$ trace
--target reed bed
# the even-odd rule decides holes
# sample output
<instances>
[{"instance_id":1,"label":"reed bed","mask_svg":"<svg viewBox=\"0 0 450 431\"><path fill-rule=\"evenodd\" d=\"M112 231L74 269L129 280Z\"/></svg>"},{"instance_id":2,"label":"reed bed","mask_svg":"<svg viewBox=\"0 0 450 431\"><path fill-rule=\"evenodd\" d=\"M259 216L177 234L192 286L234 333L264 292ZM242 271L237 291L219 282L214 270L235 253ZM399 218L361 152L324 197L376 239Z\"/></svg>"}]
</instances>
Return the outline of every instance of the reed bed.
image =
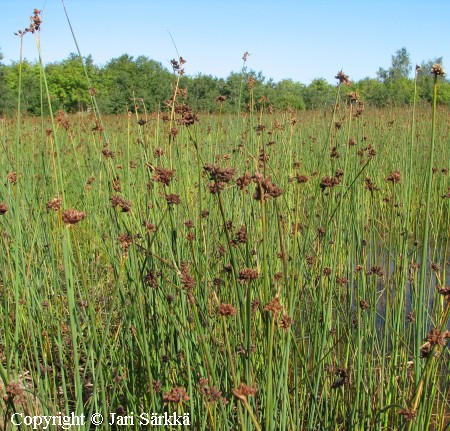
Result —
<instances>
[{"instance_id":1,"label":"reed bed","mask_svg":"<svg viewBox=\"0 0 450 431\"><path fill-rule=\"evenodd\" d=\"M174 95L166 110L151 115L137 98L135 112L103 119L96 107L93 91L93 114L34 118L2 118L0 131L2 179L0 183L0 355L0 424L8 429L13 411L36 415L112 413L123 416L147 412L188 414L194 430L444 430L450 422L449 323L450 307L449 268L450 197L448 108L423 106L374 110L364 106L355 94L341 95L346 76L341 72L334 106L316 112L272 112L265 99L252 100L246 111L231 115L193 113L184 101L177 77L184 64L175 61Z\"/></svg>"}]
</instances>

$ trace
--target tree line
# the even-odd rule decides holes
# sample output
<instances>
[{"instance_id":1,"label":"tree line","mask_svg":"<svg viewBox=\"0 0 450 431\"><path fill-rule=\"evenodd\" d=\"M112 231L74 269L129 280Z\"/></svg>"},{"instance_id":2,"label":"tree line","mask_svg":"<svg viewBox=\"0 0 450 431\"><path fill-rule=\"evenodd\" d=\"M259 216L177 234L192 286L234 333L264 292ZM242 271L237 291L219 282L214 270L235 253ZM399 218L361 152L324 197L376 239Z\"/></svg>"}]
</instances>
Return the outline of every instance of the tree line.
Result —
<instances>
[{"instance_id":1,"label":"tree line","mask_svg":"<svg viewBox=\"0 0 450 431\"><path fill-rule=\"evenodd\" d=\"M45 73L53 109L72 113L87 110L91 103L91 96L94 92L100 109L104 114L118 114L132 110L137 100L144 103L148 112L164 110L173 93L175 71L171 71L160 63L145 56L134 57L125 54L111 60L104 66L95 65L91 56L81 59L75 54L71 54L68 58L45 66ZM261 73L244 68L238 72L231 72L226 79L202 74L192 76L180 75L179 87L187 90L187 103L195 112L235 112L249 104L251 96L255 101L263 100L274 109L292 109L297 110L322 108L334 102L335 87L323 78L314 79L308 86L288 78L277 82L267 78ZM393 55L390 67L386 69L380 68L376 74L376 78L367 78L351 83L346 89L346 93L355 92L364 103L376 107L408 105L414 101L414 72L408 51L403 47ZM46 110L46 97L42 98L43 90L43 72L39 64L24 60L21 65L17 62L7 65L0 62L0 114L9 114L16 111L19 88L19 68L21 68L21 108L28 114L37 115ZM442 58L422 63L417 69L417 95L420 101L428 102L432 100L433 79L429 72L433 63L442 63ZM438 102L450 106L450 80L444 79L439 91ZM89 87L83 67L83 62L91 83ZM248 85L249 79L252 83L252 92Z\"/></svg>"}]
</instances>

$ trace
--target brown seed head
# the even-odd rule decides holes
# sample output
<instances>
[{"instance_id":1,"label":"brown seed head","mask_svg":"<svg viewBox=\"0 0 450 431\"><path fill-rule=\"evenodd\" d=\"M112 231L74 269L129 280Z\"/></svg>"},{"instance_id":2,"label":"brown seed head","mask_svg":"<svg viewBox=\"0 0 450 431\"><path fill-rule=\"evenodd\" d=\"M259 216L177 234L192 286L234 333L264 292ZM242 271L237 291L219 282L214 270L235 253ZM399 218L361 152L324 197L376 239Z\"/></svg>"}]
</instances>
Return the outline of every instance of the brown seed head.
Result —
<instances>
[{"instance_id":1,"label":"brown seed head","mask_svg":"<svg viewBox=\"0 0 450 431\"><path fill-rule=\"evenodd\" d=\"M368 272L367 275L372 275L381 276L379 277L383 276L383 271L381 266L372 266Z\"/></svg>"},{"instance_id":2,"label":"brown seed head","mask_svg":"<svg viewBox=\"0 0 450 431\"><path fill-rule=\"evenodd\" d=\"M278 295L277 297L276 295L262 310L272 313L274 318L277 318L283 307L280 303Z\"/></svg>"},{"instance_id":3,"label":"brown seed head","mask_svg":"<svg viewBox=\"0 0 450 431\"><path fill-rule=\"evenodd\" d=\"M126 200L119 195L120 194L114 194L116 195L111 195L110 200L112 207L114 208L118 206L120 207L122 212L127 212L131 211L131 202Z\"/></svg>"},{"instance_id":4,"label":"brown seed head","mask_svg":"<svg viewBox=\"0 0 450 431\"><path fill-rule=\"evenodd\" d=\"M435 75L437 78L437 76L441 76L444 77L445 75L445 71L442 65L437 63L435 65L434 63L431 69L431 74Z\"/></svg>"},{"instance_id":5,"label":"brown seed head","mask_svg":"<svg viewBox=\"0 0 450 431\"><path fill-rule=\"evenodd\" d=\"M169 186L169 185L174 174L174 170L166 168L158 167L156 167L154 172L153 181L161 183L165 185L165 186Z\"/></svg>"},{"instance_id":6,"label":"brown seed head","mask_svg":"<svg viewBox=\"0 0 450 431\"><path fill-rule=\"evenodd\" d=\"M189 268L188 264L185 262L181 262L181 274L180 279L184 289L188 291L192 290L195 286L196 282L195 278L190 275Z\"/></svg>"},{"instance_id":7,"label":"brown seed head","mask_svg":"<svg viewBox=\"0 0 450 431\"><path fill-rule=\"evenodd\" d=\"M62 204L62 198L58 197L56 197L54 198L48 202L47 201L46 207L47 211L54 210L56 211L60 209Z\"/></svg>"},{"instance_id":8,"label":"brown seed head","mask_svg":"<svg viewBox=\"0 0 450 431\"><path fill-rule=\"evenodd\" d=\"M117 239L120 247L121 248L123 249L125 255L129 254L128 253L128 251L133 242L133 238L129 233L125 233L120 235L119 235Z\"/></svg>"},{"instance_id":9,"label":"brown seed head","mask_svg":"<svg viewBox=\"0 0 450 431\"><path fill-rule=\"evenodd\" d=\"M243 283L247 283L257 279L258 277L258 272L255 270L251 268L243 268L239 273L238 278L239 282Z\"/></svg>"},{"instance_id":10,"label":"brown seed head","mask_svg":"<svg viewBox=\"0 0 450 431\"><path fill-rule=\"evenodd\" d=\"M154 150L154 156L155 158L159 158L163 156L164 154L164 150L161 148L159 147Z\"/></svg>"},{"instance_id":11,"label":"brown seed head","mask_svg":"<svg viewBox=\"0 0 450 431\"><path fill-rule=\"evenodd\" d=\"M5 390L6 394L5 401L12 400L16 397L20 396L23 392L23 389L19 383L14 383L16 382L11 381L7 386Z\"/></svg>"},{"instance_id":12,"label":"brown seed head","mask_svg":"<svg viewBox=\"0 0 450 431\"><path fill-rule=\"evenodd\" d=\"M302 184L307 182L309 181L309 177L305 175L299 174L298 175L297 173L296 178L298 184Z\"/></svg>"},{"instance_id":13,"label":"brown seed head","mask_svg":"<svg viewBox=\"0 0 450 431\"><path fill-rule=\"evenodd\" d=\"M286 332L288 331L292 324L292 319L289 315L285 314L284 314L280 320L279 325L280 328L285 330Z\"/></svg>"},{"instance_id":14,"label":"brown seed head","mask_svg":"<svg viewBox=\"0 0 450 431\"><path fill-rule=\"evenodd\" d=\"M334 176L335 177L324 176L321 181L320 186L321 189L324 190L327 188L332 188L340 184L340 180L338 177Z\"/></svg>"},{"instance_id":15,"label":"brown seed head","mask_svg":"<svg viewBox=\"0 0 450 431\"><path fill-rule=\"evenodd\" d=\"M180 199L179 195L175 194L170 194L166 195L166 200L169 205L177 205L181 203L181 199Z\"/></svg>"},{"instance_id":16,"label":"brown seed head","mask_svg":"<svg viewBox=\"0 0 450 431\"><path fill-rule=\"evenodd\" d=\"M401 179L401 175L400 171L393 171L389 176L385 178L385 181L388 181L393 183L394 184L400 183Z\"/></svg>"},{"instance_id":17,"label":"brown seed head","mask_svg":"<svg viewBox=\"0 0 450 431\"><path fill-rule=\"evenodd\" d=\"M236 236L231 242L232 245L236 247L239 244L247 243L248 239L246 227L245 226L241 226L236 232Z\"/></svg>"},{"instance_id":18,"label":"brown seed head","mask_svg":"<svg viewBox=\"0 0 450 431\"><path fill-rule=\"evenodd\" d=\"M4 215L8 211L8 207L5 203L1 202L0 203L0 215Z\"/></svg>"},{"instance_id":19,"label":"brown seed head","mask_svg":"<svg viewBox=\"0 0 450 431\"><path fill-rule=\"evenodd\" d=\"M86 217L86 213L79 211L75 209L66 209L62 214L62 220L63 220L65 224L70 225L77 223Z\"/></svg>"},{"instance_id":20,"label":"brown seed head","mask_svg":"<svg viewBox=\"0 0 450 431\"><path fill-rule=\"evenodd\" d=\"M16 184L17 180L17 174L14 172L9 172L6 177L7 177L8 181L12 184Z\"/></svg>"},{"instance_id":21,"label":"brown seed head","mask_svg":"<svg viewBox=\"0 0 450 431\"><path fill-rule=\"evenodd\" d=\"M163 399L164 403L182 403L190 400L190 399L186 391L183 387L173 387L170 392L164 394Z\"/></svg>"},{"instance_id":22,"label":"brown seed head","mask_svg":"<svg viewBox=\"0 0 450 431\"><path fill-rule=\"evenodd\" d=\"M428 333L426 338L425 341L429 342L432 346L437 345L441 346L445 346L446 342L446 340L444 336L445 334L436 329L433 329Z\"/></svg>"},{"instance_id":23,"label":"brown seed head","mask_svg":"<svg viewBox=\"0 0 450 431\"><path fill-rule=\"evenodd\" d=\"M239 387L233 390L234 395L239 399L243 401L249 396L253 396L257 393L257 389L256 387L254 388L247 385L243 383L241 383Z\"/></svg>"},{"instance_id":24,"label":"brown seed head","mask_svg":"<svg viewBox=\"0 0 450 431\"><path fill-rule=\"evenodd\" d=\"M438 290L439 294L444 295L444 297L446 300L450 302L450 286L446 286L448 287L438 287Z\"/></svg>"},{"instance_id":25,"label":"brown seed head","mask_svg":"<svg viewBox=\"0 0 450 431\"><path fill-rule=\"evenodd\" d=\"M360 300L360 307L362 311L366 310L370 307L368 303L364 300Z\"/></svg>"},{"instance_id":26,"label":"brown seed head","mask_svg":"<svg viewBox=\"0 0 450 431\"><path fill-rule=\"evenodd\" d=\"M398 411L398 413L399 415L404 417L406 421L412 421L415 419L417 412L412 409L402 409Z\"/></svg>"},{"instance_id":27,"label":"brown seed head","mask_svg":"<svg viewBox=\"0 0 450 431\"><path fill-rule=\"evenodd\" d=\"M252 177L250 173L246 172L244 174L236 179L236 184L240 190L244 190L250 184Z\"/></svg>"},{"instance_id":28,"label":"brown seed head","mask_svg":"<svg viewBox=\"0 0 450 431\"><path fill-rule=\"evenodd\" d=\"M260 201L264 201L267 196L274 198L278 197L284 192L280 188L271 182L270 176L266 178L261 174L257 172L253 175L253 180L256 184L255 192L253 195L254 199Z\"/></svg>"},{"instance_id":29,"label":"brown seed head","mask_svg":"<svg viewBox=\"0 0 450 431\"><path fill-rule=\"evenodd\" d=\"M223 303L219 305L217 309L218 314L222 316L232 316L236 315L236 309L230 304Z\"/></svg>"},{"instance_id":30,"label":"brown seed head","mask_svg":"<svg viewBox=\"0 0 450 431\"><path fill-rule=\"evenodd\" d=\"M349 81L349 76L347 75L341 70L340 73L339 71L335 77L335 78L339 80L339 84L343 84L349 86L351 83L350 79Z\"/></svg>"},{"instance_id":31,"label":"brown seed head","mask_svg":"<svg viewBox=\"0 0 450 431\"><path fill-rule=\"evenodd\" d=\"M154 272L156 271L151 270L145 275L143 280L145 284L149 286L154 289L158 288L158 281L157 274Z\"/></svg>"}]
</instances>

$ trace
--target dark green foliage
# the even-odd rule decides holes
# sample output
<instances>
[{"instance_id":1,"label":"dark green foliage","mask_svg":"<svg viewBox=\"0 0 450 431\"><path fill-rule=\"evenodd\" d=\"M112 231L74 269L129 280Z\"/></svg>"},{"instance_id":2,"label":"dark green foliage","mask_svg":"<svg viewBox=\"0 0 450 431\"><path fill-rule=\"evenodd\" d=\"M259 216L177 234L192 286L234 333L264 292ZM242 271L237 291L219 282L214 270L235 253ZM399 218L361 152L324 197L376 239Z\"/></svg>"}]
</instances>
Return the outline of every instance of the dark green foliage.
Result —
<instances>
[{"instance_id":1,"label":"dark green foliage","mask_svg":"<svg viewBox=\"0 0 450 431\"><path fill-rule=\"evenodd\" d=\"M73 112L85 110L90 105L90 99L89 90L80 59L76 54L71 54L67 59L60 62L47 65L46 70L49 85L55 98L54 108L62 109L68 112ZM95 76L95 68L91 57L87 57L84 61L87 67L88 72L91 76Z\"/></svg>"},{"instance_id":2,"label":"dark green foliage","mask_svg":"<svg viewBox=\"0 0 450 431\"><path fill-rule=\"evenodd\" d=\"M72 53L67 59L47 65L45 69L54 111L63 110L70 113L86 110L91 104L90 93L95 92L98 104L102 112L110 114L124 113L132 110L136 102L143 102L148 112L165 110L167 101L171 99L173 90L173 73L158 62L143 56L135 58L127 54L113 59L103 66L96 66L90 56L83 59L93 87L89 89L80 58ZM330 84L323 78L314 79L308 86L287 78L277 83L258 72L244 68L241 72L232 72L226 79L200 74L194 76L182 75L179 88L188 89L187 102L194 112L213 112L236 113L244 110L253 103L258 103L278 109L291 109L298 110L324 108L333 104L334 85ZM379 68L376 78L365 78L346 88L350 91L356 91L364 103L377 107L407 105L413 101L414 80L411 75L413 67L406 48L402 48L392 56L391 65L388 69ZM39 65L25 60L22 65L23 92L22 105L24 111L34 116L41 113L41 84ZM0 63L0 113L12 113L16 107L19 64L15 63L7 66ZM443 59L423 62L418 73L418 97L426 102L431 103L433 80L429 72L432 64ZM450 106L450 83L447 79L442 82L438 103ZM225 96L225 100L219 103L215 100L220 96ZM253 101L249 87L249 80L253 90Z\"/></svg>"},{"instance_id":3,"label":"dark green foliage","mask_svg":"<svg viewBox=\"0 0 450 431\"><path fill-rule=\"evenodd\" d=\"M309 86L305 88L304 95L305 102L307 107L313 109L320 108L326 106L332 106L334 101L333 96L333 86L329 84L326 80L322 78L318 78L313 80Z\"/></svg>"},{"instance_id":4,"label":"dark green foliage","mask_svg":"<svg viewBox=\"0 0 450 431\"><path fill-rule=\"evenodd\" d=\"M12 96L12 92L10 87L6 81L7 70L6 66L0 63L0 114L4 113L11 109L13 103L15 103ZM3 58L3 56L0 52L0 62Z\"/></svg>"}]
</instances>

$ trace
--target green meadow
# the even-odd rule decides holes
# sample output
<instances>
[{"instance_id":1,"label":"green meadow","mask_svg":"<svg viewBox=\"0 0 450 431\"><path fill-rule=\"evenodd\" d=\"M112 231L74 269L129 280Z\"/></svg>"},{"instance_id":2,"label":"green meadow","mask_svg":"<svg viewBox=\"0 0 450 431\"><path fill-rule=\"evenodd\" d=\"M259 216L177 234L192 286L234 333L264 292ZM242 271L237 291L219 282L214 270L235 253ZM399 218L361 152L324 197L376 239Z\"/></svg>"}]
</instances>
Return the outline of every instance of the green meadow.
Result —
<instances>
[{"instance_id":1,"label":"green meadow","mask_svg":"<svg viewBox=\"0 0 450 431\"><path fill-rule=\"evenodd\" d=\"M16 116L0 119L0 419L2 429L18 429L9 418L83 414L87 422L72 429L90 429L90 419L95 412L106 418L100 429L119 429L119 416L131 428L144 429L140 414L176 414L189 418L190 428L198 430L450 430L450 325L449 248L450 244L449 107L436 104L442 79L439 67L433 68L434 102L376 109L364 103L355 92L345 93L346 75L340 72L331 105L315 110L270 109L266 98L254 98L252 77L241 84L250 94L249 104L234 114L222 112L220 97L214 114L194 112L183 97L190 91L180 86L182 62L173 75L172 96L164 109L150 113L141 99L133 99L133 109L124 115L102 115L91 90L91 113L67 114L61 111L40 116L22 115L20 91ZM51 106L44 68L40 78L42 103ZM164 429L183 429L182 422L166 424ZM116 424L106 424L113 412Z\"/></svg>"}]
</instances>

